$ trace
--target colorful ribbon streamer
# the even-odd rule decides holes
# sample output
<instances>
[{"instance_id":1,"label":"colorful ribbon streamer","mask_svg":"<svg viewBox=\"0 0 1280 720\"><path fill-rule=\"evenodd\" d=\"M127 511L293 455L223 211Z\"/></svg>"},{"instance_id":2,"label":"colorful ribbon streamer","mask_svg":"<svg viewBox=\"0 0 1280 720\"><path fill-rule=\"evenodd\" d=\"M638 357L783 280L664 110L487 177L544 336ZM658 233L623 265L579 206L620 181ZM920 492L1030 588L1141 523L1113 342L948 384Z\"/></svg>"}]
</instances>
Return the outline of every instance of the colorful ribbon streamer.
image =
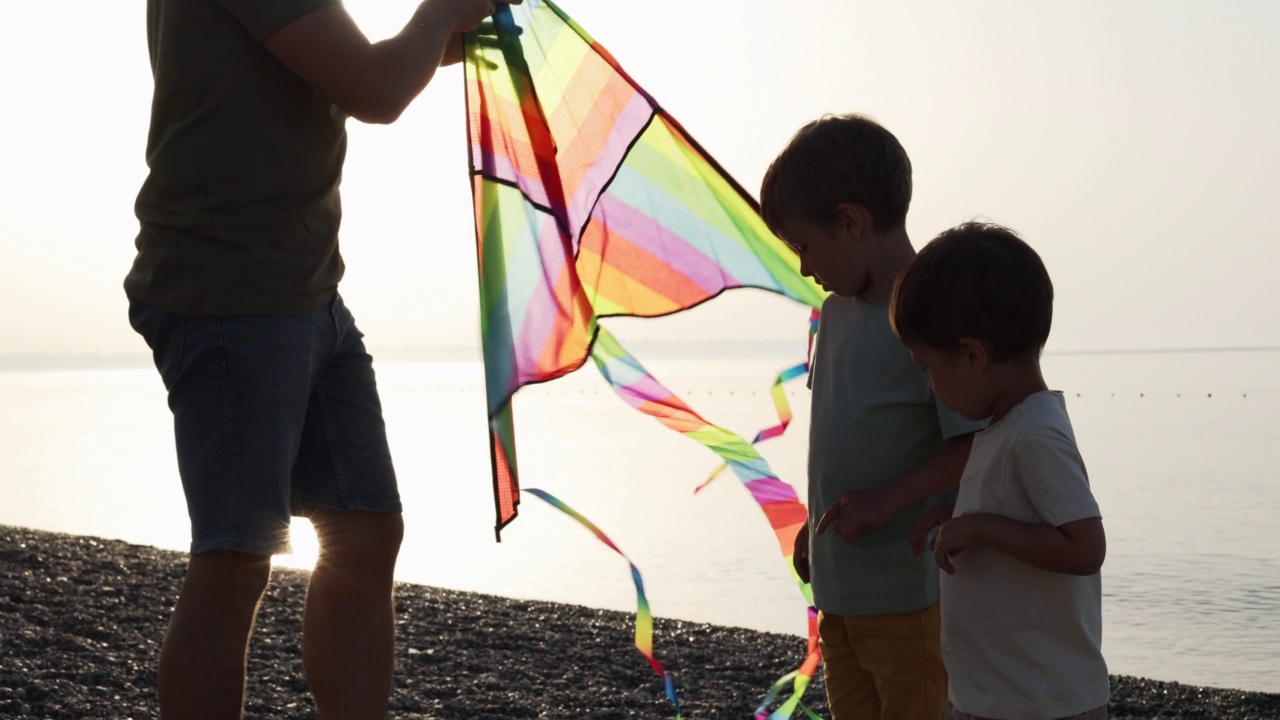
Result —
<instances>
[{"instance_id":1,"label":"colorful ribbon streamer","mask_svg":"<svg viewBox=\"0 0 1280 720\"><path fill-rule=\"evenodd\" d=\"M797 671L789 675L793 685L793 696L769 718L773 720L789 717L798 705L820 661L816 619L811 587L799 579L793 564L795 535L807 524L807 511L791 486L777 478L766 461L752 445L736 434L706 421L664 386L618 343L612 334L601 326L592 350L592 359L618 395L631 406L653 417L666 426L699 442L718 454L735 473L763 511L773 531L789 571L798 584L808 607L808 643L805 660ZM763 707L772 702L785 679L777 682L766 697Z\"/></svg>"},{"instance_id":2,"label":"colorful ribbon streamer","mask_svg":"<svg viewBox=\"0 0 1280 720\"><path fill-rule=\"evenodd\" d=\"M680 707L673 680L653 653L653 618L648 600L646 596L640 571L625 553L595 524L550 493L534 488L528 488L523 491L541 499L571 517L592 532L598 539L625 559L629 565L632 579L637 592L637 605L635 635L635 645L639 651L663 680L666 694L675 707L677 720L681 719Z\"/></svg>"}]
</instances>

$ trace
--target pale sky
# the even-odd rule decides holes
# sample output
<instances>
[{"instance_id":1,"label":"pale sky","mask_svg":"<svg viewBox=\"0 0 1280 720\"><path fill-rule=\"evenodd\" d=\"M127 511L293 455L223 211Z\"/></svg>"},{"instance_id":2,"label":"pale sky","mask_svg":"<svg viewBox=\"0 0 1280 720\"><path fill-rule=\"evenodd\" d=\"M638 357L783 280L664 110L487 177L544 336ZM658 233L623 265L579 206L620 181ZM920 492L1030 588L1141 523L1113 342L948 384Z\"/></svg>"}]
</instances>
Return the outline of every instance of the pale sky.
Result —
<instances>
[{"instance_id":1,"label":"pale sky","mask_svg":"<svg viewBox=\"0 0 1280 720\"><path fill-rule=\"evenodd\" d=\"M902 140L915 167L915 195L907 227L917 247L950 225L979 216L1011 226L1042 252L1058 295L1050 350L1280 346L1280 238L1274 217L1280 194L1280 2L1258 1L972 1L742 0L563 0L560 5L591 34L749 190L756 191L768 163L800 125L825 112L861 112L880 120ZM0 249L0 304L5 310L0 352L138 353L146 349L128 326L121 282L133 256L133 199L142 180L150 94L143 0L7 3L0 13ZM475 245L467 167L461 69L445 68L399 122L387 128L351 121L342 245L349 269L341 290L373 348L474 344L478 337ZM804 337L806 313L783 300L744 290L681 317L625 324L623 338L736 339ZM348 7L371 38L396 33L416 4L399 0L349 0Z\"/></svg>"}]
</instances>

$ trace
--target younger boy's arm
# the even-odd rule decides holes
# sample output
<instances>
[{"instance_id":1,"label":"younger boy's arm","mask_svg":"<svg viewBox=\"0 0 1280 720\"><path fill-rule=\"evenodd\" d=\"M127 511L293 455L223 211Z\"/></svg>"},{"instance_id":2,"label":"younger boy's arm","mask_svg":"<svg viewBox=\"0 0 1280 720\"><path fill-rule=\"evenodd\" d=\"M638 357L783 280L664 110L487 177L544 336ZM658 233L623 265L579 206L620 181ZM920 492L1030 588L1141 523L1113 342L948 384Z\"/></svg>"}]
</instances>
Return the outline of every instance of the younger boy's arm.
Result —
<instances>
[{"instance_id":1,"label":"younger boy's arm","mask_svg":"<svg viewBox=\"0 0 1280 720\"><path fill-rule=\"evenodd\" d=\"M988 545L1041 570L1072 575L1087 576L1098 572L1106 555L1105 535L1101 518L1087 518L1055 526L1043 523L1028 523L989 513L977 513L953 518L940 526L934 541L935 558L940 568L951 575L956 571L949 558L975 545Z\"/></svg>"},{"instance_id":2,"label":"younger boy's arm","mask_svg":"<svg viewBox=\"0 0 1280 720\"><path fill-rule=\"evenodd\" d=\"M888 522L896 512L958 486L960 478L968 458L973 438L972 433L952 438L937 454L915 469L899 477L881 488L844 493L826 510L816 529L817 534L830 529L840 534L846 542L853 542L856 537Z\"/></svg>"}]
</instances>

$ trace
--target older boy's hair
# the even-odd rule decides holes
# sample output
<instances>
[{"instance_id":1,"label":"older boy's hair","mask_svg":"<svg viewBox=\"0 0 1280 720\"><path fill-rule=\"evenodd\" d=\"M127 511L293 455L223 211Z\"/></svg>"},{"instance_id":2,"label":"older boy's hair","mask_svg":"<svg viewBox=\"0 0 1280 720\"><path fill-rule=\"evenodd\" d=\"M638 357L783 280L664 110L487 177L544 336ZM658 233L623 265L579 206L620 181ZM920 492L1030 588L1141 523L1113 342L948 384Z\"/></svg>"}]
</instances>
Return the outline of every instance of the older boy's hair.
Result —
<instances>
[{"instance_id":1,"label":"older boy's hair","mask_svg":"<svg viewBox=\"0 0 1280 720\"><path fill-rule=\"evenodd\" d=\"M794 220L823 225L836 220L836 207L843 202L864 206L872 217L873 229L882 232L904 226L912 192L911 163L903 147L894 135L870 118L852 114L824 116L802 127L769 167L762 182L761 199L762 218L776 234L780 225Z\"/></svg>"},{"instance_id":2,"label":"older boy's hair","mask_svg":"<svg viewBox=\"0 0 1280 720\"><path fill-rule=\"evenodd\" d=\"M890 315L894 332L905 341L916 342L947 353L958 348L961 338L972 337L986 343L995 363L1029 353L1039 354L1047 341L1052 320L1053 286L1039 255L1010 229L990 223L969 222L945 231L928 243L896 279L891 299Z\"/></svg>"}]
</instances>

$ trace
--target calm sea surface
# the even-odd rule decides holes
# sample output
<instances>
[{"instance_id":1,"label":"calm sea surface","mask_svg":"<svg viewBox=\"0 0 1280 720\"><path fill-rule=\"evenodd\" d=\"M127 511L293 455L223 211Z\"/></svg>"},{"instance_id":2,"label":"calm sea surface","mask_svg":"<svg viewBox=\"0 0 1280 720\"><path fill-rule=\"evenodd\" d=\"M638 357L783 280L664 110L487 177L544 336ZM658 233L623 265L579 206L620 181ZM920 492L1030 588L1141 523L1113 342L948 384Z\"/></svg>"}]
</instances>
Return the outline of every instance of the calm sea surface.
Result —
<instances>
[{"instance_id":1,"label":"calm sea surface","mask_svg":"<svg viewBox=\"0 0 1280 720\"><path fill-rule=\"evenodd\" d=\"M1280 692L1280 559L1275 531L1280 495L1280 351L1049 355L1043 364L1051 386L1063 390L1103 513L1110 547L1104 573L1104 651L1113 672L1196 684ZM555 494L599 525L640 567L655 615L801 635L805 609L762 514L729 473L695 497L692 491L718 464L711 452L624 405L590 366L565 379L523 391L515 405L522 483ZM402 580L473 591L634 611L634 593L625 562L566 516L527 495L518 518L495 544L481 368L475 363L388 363L379 364L379 378L406 510L407 532L398 572ZM153 369L0 374L0 524L107 537L185 550L188 530L162 387ZM796 358L733 360L653 360L648 368L707 418L747 436L775 421L767 389L777 372ZM760 447L782 478L802 488L809 394L800 381L788 389L797 417L787 435ZM314 556L314 538L300 521L293 555L278 562L305 566Z\"/></svg>"}]
</instances>

